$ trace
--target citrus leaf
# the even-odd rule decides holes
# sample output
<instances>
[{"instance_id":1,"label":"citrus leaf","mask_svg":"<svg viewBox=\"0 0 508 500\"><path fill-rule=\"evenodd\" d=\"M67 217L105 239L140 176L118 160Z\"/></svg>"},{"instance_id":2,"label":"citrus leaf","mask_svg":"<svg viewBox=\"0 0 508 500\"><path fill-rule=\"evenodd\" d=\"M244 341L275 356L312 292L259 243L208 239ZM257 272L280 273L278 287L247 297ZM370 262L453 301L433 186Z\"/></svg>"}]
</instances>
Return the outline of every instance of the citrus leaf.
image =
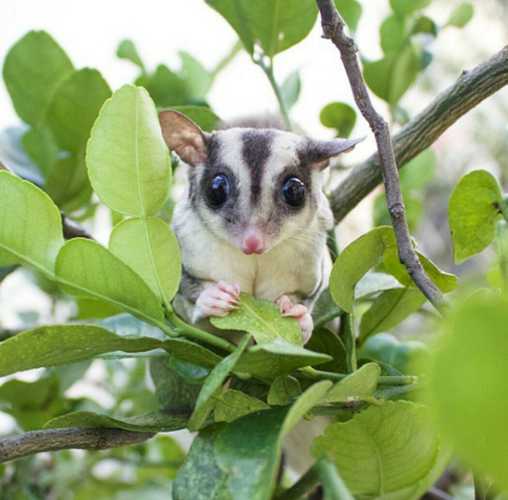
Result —
<instances>
[{"instance_id":1,"label":"citrus leaf","mask_svg":"<svg viewBox=\"0 0 508 500\"><path fill-rule=\"evenodd\" d=\"M481 251L492 242L495 235L495 229L496 223L500 216L499 206L502 202L502 194L497 180L488 172L484 170L477 170L463 176L452 193L448 209L449 222L454 246L454 256L456 262L460 262Z\"/></svg>"},{"instance_id":2,"label":"citrus leaf","mask_svg":"<svg viewBox=\"0 0 508 500\"><path fill-rule=\"evenodd\" d=\"M216 129L221 120L209 107L192 105L184 105L180 106L172 106L172 109L177 111L185 115L199 126L204 131L210 132Z\"/></svg>"},{"instance_id":3,"label":"citrus leaf","mask_svg":"<svg viewBox=\"0 0 508 500\"><path fill-rule=\"evenodd\" d=\"M114 304L144 320L162 325L164 316L162 307L158 299L141 278L132 269L95 241L81 238L76 238L66 242L58 255L56 265L56 273L57 279L69 293L79 296L90 297Z\"/></svg>"},{"instance_id":4,"label":"citrus leaf","mask_svg":"<svg viewBox=\"0 0 508 500\"><path fill-rule=\"evenodd\" d=\"M217 398L214 414L214 418L216 422L231 422L241 417L254 412L269 409L268 405L262 401L240 391L231 389L227 390Z\"/></svg>"},{"instance_id":5,"label":"citrus leaf","mask_svg":"<svg viewBox=\"0 0 508 500\"><path fill-rule=\"evenodd\" d=\"M270 387L267 399L268 404L273 405L278 405L283 406L288 405L302 393L302 390L298 379L290 376L280 376L274 380Z\"/></svg>"},{"instance_id":6,"label":"citrus leaf","mask_svg":"<svg viewBox=\"0 0 508 500\"><path fill-rule=\"evenodd\" d=\"M92 186L102 201L112 209L123 214L137 216L153 215L161 208L168 196L171 174L171 164L168 150L163 140L155 107L147 92L142 88L126 85L114 93L112 98L106 101L93 127L86 154L88 172Z\"/></svg>"},{"instance_id":7,"label":"citrus leaf","mask_svg":"<svg viewBox=\"0 0 508 500\"><path fill-rule=\"evenodd\" d=\"M131 62L140 68L144 73L145 69L145 66L133 41L129 39L123 39L119 44L117 48L116 54L118 58L127 60Z\"/></svg>"},{"instance_id":8,"label":"citrus leaf","mask_svg":"<svg viewBox=\"0 0 508 500\"><path fill-rule=\"evenodd\" d=\"M379 378L381 374L381 369L377 363L368 363L346 377L331 388L326 395L326 402L330 403L347 402L371 399L377 387Z\"/></svg>"},{"instance_id":9,"label":"citrus leaf","mask_svg":"<svg viewBox=\"0 0 508 500\"><path fill-rule=\"evenodd\" d=\"M474 7L472 3L468 2L463 2L454 9L451 14L445 26L452 26L462 28L466 26L470 22L474 15Z\"/></svg>"},{"instance_id":10,"label":"citrus leaf","mask_svg":"<svg viewBox=\"0 0 508 500\"><path fill-rule=\"evenodd\" d=\"M406 401L388 402L381 406L372 406L357 414L350 421L331 423L323 435L314 441L313 452L316 457L324 457L334 462L346 484L355 498L386 498L403 500L416 500L430 487L446 466L446 460L441 460L441 443L433 427L426 408Z\"/></svg>"},{"instance_id":11,"label":"citrus leaf","mask_svg":"<svg viewBox=\"0 0 508 500\"><path fill-rule=\"evenodd\" d=\"M180 51L179 54L181 62L181 66L180 75L186 82L191 97L195 99L203 99L207 94L212 84L213 80L211 73L193 56L189 53L185 51Z\"/></svg>"},{"instance_id":12,"label":"citrus leaf","mask_svg":"<svg viewBox=\"0 0 508 500\"><path fill-rule=\"evenodd\" d=\"M207 0L207 4L219 12L228 22L236 32L248 53L254 54L256 45L260 46L265 55L272 57L278 53L289 48L305 38L312 28L316 20L317 14L317 8L314 0L260 0L253 2L249 0L240 0L233 2L229 0Z\"/></svg>"},{"instance_id":13,"label":"citrus leaf","mask_svg":"<svg viewBox=\"0 0 508 500\"><path fill-rule=\"evenodd\" d=\"M43 31L31 31L13 45L6 56L3 68L3 75L6 86L18 115L27 123L34 125L38 125L45 113L53 94L61 81L73 71L73 65L64 51L49 34Z\"/></svg>"},{"instance_id":14,"label":"citrus leaf","mask_svg":"<svg viewBox=\"0 0 508 500\"><path fill-rule=\"evenodd\" d=\"M20 262L30 265L50 278L54 276L54 268L56 256L64 242L62 233L61 216L57 208L47 194L28 181L22 180L6 171L0 171L0 195L2 202L0 206L0 251L6 252L13 257L16 262Z\"/></svg>"},{"instance_id":15,"label":"citrus leaf","mask_svg":"<svg viewBox=\"0 0 508 500\"><path fill-rule=\"evenodd\" d=\"M406 26L404 18L397 15L391 15L384 20L381 26L380 31L381 46L383 51L385 54L393 52L397 53L403 48L407 40Z\"/></svg>"},{"instance_id":16,"label":"citrus leaf","mask_svg":"<svg viewBox=\"0 0 508 500\"><path fill-rule=\"evenodd\" d=\"M362 6L357 0L334 0L335 5L340 14L341 15L351 31L355 32L356 30L363 11Z\"/></svg>"},{"instance_id":17,"label":"citrus leaf","mask_svg":"<svg viewBox=\"0 0 508 500\"><path fill-rule=\"evenodd\" d=\"M72 73L59 84L51 99L45 119L51 130L59 146L63 149L74 152L81 152L84 148L94 122L105 100L111 96L111 90L106 82L97 70L86 68Z\"/></svg>"},{"instance_id":18,"label":"citrus leaf","mask_svg":"<svg viewBox=\"0 0 508 500\"><path fill-rule=\"evenodd\" d=\"M256 299L249 294L241 293L239 308L231 312L227 316L221 317L214 317L209 320L215 327L226 330L236 330L245 331L252 334L258 344L272 342L280 338L288 342L298 345L303 344L303 339L301 331L297 321L293 318L283 317L276 306L271 302L266 300Z\"/></svg>"},{"instance_id":19,"label":"citrus leaf","mask_svg":"<svg viewBox=\"0 0 508 500\"><path fill-rule=\"evenodd\" d=\"M320 122L326 127L335 129L338 137L349 137L356 123L356 111L348 104L340 102L333 102L326 105L320 112Z\"/></svg>"},{"instance_id":20,"label":"citrus leaf","mask_svg":"<svg viewBox=\"0 0 508 500\"><path fill-rule=\"evenodd\" d=\"M432 0L390 0L391 7L394 12L400 15L407 15L422 9L426 7L430 4Z\"/></svg>"},{"instance_id":21,"label":"citrus leaf","mask_svg":"<svg viewBox=\"0 0 508 500\"><path fill-rule=\"evenodd\" d=\"M110 237L109 247L112 253L121 259L142 277L151 289L168 308L178 289L181 276L181 262L179 246L175 236L167 223L156 217L130 218L119 223L113 230Z\"/></svg>"},{"instance_id":22,"label":"citrus leaf","mask_svg":"<svg viewBox=\"0 0 508 500\"><path fill-rule=\"evenodd\" d=\"M141 352L150 350L161 346L161 341L147 337L122 337L98 326L90 325L71 324L46 326L23 332L0 343L0 377L16 372L35 368L57 366L93 358L98 355L109 352L117 351L130 352Z\"/></svg>"},{"instance_id":23,"label":"citrus leaf","mask_svg":"<svg viewBox=\"0 0 508 500\"><path fill-rule=\"evenodd\" d=\"M291 110L298 100L301 90L302 83L299 71L294 71L289 74L282 84L281 87L281 94L287 110Z\"/></svg>"}]
</instances>

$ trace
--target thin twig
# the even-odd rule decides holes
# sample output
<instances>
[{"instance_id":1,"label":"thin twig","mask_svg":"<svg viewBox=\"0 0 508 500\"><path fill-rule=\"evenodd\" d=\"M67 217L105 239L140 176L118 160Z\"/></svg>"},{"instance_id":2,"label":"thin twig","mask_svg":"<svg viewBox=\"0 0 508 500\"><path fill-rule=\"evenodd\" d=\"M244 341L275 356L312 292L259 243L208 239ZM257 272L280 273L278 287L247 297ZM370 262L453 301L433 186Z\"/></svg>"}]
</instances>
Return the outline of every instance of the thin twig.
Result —
<instances>
[{"instance_id":1,"label":"thin twig","mask_svg":"<svg viewBox=\"0 0 508 500\"><path fill-rule=\"evenodd\" d=\"M397 163L401 168L412 159L430 146L449 128L465 114L486 99L508 84L508 45L488 60L469 71L464 71L455 83L439 95L424 109L399 131L393 136L393 145ZM337 186L329 196L332 209L336 222L340 222L344 217L382 181L379 159L379 155L375 153L363 162L354 166L346 179Z\"/></svg>"},{"instance_id":2,"label":"thin twig","mask_svg":"<svg viewBox=\"0 0 508 500\"><path fill-rule=\"evenodd\" d=\"M94 239L92 235L89 233L81 226L74 221L70 219L66 216L62 214L62 222L64 238L69 239L78 237L90 239Z\"/></svg>"},{"instance_id":3,"label":"thin twig","mask_svg":"<svg viewBox=\"0 0 508 500\"><path fill-rule=\"evenodd\" d=\"M64 428L33 431L0 439L0 463L5 462L41 452L68 449L85 449L100 450L141 443L153 437L155 433L135 432L118 429L92 428L88 429L78 428Z\"/></svg>"},{"instance_id":4,"label":"thin twig","mask_svg":"<svg viewBox=\"0 0 508 500\"><path fill-rule=\"evenodd\" d=\"M444 306L445 301L443 295L426 274L413 247L407 223L404 204L400 188L400 181L388 124L376 111L372 103L365 84L363 78L357 55L357 49L353 40L345 32L345 24L331 0L317 0L321 16L324 38L330 39L339 50L353 93L356 103L375 136L383 175L388 208L396 236L400 261L405 265L410 276L421 291L438 310Z\"/></svg>"}]
</instances>

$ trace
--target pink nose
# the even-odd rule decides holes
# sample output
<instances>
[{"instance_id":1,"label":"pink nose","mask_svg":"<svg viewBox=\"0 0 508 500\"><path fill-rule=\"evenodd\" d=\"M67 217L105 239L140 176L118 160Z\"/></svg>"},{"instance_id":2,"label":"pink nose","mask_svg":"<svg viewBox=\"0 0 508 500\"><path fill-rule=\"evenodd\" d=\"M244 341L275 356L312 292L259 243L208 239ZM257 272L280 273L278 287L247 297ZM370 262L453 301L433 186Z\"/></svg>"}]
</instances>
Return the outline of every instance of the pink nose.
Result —
<instances>
[{"instance_id":1,"label":"pink nose","mask_svg":"<svg viewBox=\"0 0 508 500\"><path fill-rule=\"evenodd\" d=\"M264 243L261 237L257 234L250 233L244 237L242 244L242 250L245 254L249 255L254 253L258 254L262 254L265 248Z\"/></svg>"}]
</instances>

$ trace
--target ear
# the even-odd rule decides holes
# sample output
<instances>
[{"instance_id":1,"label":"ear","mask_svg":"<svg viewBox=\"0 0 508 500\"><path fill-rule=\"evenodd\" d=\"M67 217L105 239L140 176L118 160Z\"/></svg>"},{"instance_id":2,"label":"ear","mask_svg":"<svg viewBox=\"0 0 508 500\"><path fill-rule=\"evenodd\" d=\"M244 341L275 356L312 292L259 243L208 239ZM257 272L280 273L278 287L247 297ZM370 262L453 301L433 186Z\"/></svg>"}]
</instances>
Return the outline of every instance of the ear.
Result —
<instances>
[{"instance_id":1,"label":"ear","mask_svg":"<svg viewBox=\"0 0 508 500\"><path fill-rule=\"evenodd\" d=\"M171 110L164 110L159 113L159 119L164 139L170 150L175 151L183 161L193 166L206 162L207 156L206 134L193 122L181 113Z\"/></svg>"},{"instance_id":2,"label":"ear","mask_svg":"<svg viewBox=\"0 0 508 500\"><path fill-rule=\"evenodd\" d=\"M343 153L349 152L359 143L363 141L365 137L355 139L337 139L326 141L322 141L310 140L303 155L306 162L308 162L312 167L321 170L328 166L330 159Z\"/></svg>"}]
</instances>

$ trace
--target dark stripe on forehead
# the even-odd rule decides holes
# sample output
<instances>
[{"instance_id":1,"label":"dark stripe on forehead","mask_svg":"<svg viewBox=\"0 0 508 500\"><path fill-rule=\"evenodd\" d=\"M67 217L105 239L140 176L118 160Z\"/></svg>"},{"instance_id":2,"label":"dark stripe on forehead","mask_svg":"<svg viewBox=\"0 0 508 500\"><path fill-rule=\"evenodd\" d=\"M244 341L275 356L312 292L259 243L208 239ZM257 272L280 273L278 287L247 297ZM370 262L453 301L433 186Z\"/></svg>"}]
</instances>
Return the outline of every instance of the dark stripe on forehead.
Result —
<instances>
[{"instance_id":1,"label":"dark stripe on forehead","mask_svg":"<svg viewBox=\"0 0 508 500\"><path fill-rule=\"evenodd\" d=\"M260 199L261 191L261 185L266 163L271 154L271 147L273 139L273 132L269 130L259 130L251 129L244 132L241 137L242 143L242 157L249 170L251 181L251 191L250 196L252 205L256 205Z\"/></svg>"}]
</instances>

